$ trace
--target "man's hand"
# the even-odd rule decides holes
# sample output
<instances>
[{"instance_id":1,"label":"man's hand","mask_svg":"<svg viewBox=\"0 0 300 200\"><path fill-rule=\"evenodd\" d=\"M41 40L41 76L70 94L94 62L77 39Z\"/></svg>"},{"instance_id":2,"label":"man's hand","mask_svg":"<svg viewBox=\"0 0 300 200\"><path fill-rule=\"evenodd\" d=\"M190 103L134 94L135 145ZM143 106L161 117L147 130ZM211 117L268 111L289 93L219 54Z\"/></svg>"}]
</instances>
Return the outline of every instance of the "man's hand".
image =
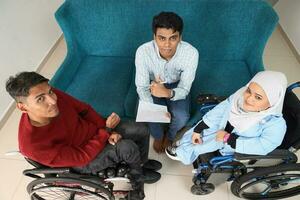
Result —
<instances>
[{"instance_id":1,"label":"man's hand","mask_svg":"<svg viewBox=\"0 0 300 200\"><path fill-rule=\"evenodd\" d=\"M171 121L171 114L168 112L166 112L166 117L170 119Z\"/></svg>"},{"instance_id":2,"label":"man's hand","mask_svg":"<svg viewBox=\"0 0 300 200\"><path fill-rule=\"evenodd\" d=\"M225 135L229 133L223 130L218 130L220 131L217 131L216 137L216 141L223 142L224 138Z\"/></svg>"},{"instance_id":3,"label":"man's hand","mask_svg":"<svg viewBox=\"0 0 300 200\"><path fill-rule=\"evenodd\" d=\"M192 143L195 144L202 144L203 142L203 141L200 134L195 132L193 132L192 139Z\"/></svg>"},{"instance_id":4,"label":"man's hand","mask_svg":"<svg viewBox=\"0 0 300 200\"><path fill-rule=\"evenodd\" d=\"M115 145L122 137L121 135L116 132L112 132L112 133L108 139L108 141L111 145Z\"/></svg>"},{"instance_id":5,"label":"man's hand","mask_svg":"<svg viewBox=\"0 0 300 200\"><path fill-rule=\"evenodd\" d=\"M120 117L115 113L114 112L107 118L106 123L106 127L109 128L113 129L114 128L118 125L120 121Z\"/></svg>"},{"instance_id":6,"label":"man's hand","mask_svg":"<svg viewBox=\"0 0 300 200\"><path fill-rule=\"evenodd\" d=\"M172 94L170 93L172 93L170 89L165 88L164 84L162 83L164 83L160 78L156 78L156 80L151 82L150 89L151 94L156 97L161 98L170 98Z\"/></svg>"}]
</instances>

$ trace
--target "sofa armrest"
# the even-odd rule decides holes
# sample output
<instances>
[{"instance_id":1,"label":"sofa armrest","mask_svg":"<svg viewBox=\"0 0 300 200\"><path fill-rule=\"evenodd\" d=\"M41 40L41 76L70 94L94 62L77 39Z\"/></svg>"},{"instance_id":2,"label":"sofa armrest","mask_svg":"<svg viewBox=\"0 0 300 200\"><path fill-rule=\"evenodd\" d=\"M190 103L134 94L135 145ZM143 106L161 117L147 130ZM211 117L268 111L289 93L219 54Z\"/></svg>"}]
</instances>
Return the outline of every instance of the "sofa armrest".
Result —
<instances>
[{"instance_id":1,"label":"sofa armrest","mask_svg":"<svg viewBox=\"0 0 300 200\"><path fill-rule=\"evenodd\" d=\"M77 72L78 67L85 56L85 54L76 41L75 38L73 31L71 29L69 22L70 19L68 19L70 16L67 9L64 5L64 4L55 12L55 17L62 30L63 31L67 46L67 54L63 62L54 75L50 82L51 85L63 91L66 91L74 76Z\"/></svg>"},{"instance_id":2,"label":"sofa armrest","mask_svg":"<svg viewBox=\"0 0 300 200\"><path fill-rule=\"evenodd\" d=\"M246 63L248 66L250 74L253 76L258 72L264 70L264 66L262 57L263 55L264 49L269 38L277 25L279 18L277 14L274 10L269 8L270 7L271 7L266 1L261 11L265 14L263 15L257 16L257 18L255 18L256 22L262 22L263 21L264 21L264 25L259 27L259 29L255 31L262 33L259 38L256 38L256 40L253 40L254 35L247 35L248 39L247 38L248 43L247 48L248 46L248 51L249 51L245 58ZM254 25L259 23L256 23L254 20Z\"/></svg>"}]
</instances>

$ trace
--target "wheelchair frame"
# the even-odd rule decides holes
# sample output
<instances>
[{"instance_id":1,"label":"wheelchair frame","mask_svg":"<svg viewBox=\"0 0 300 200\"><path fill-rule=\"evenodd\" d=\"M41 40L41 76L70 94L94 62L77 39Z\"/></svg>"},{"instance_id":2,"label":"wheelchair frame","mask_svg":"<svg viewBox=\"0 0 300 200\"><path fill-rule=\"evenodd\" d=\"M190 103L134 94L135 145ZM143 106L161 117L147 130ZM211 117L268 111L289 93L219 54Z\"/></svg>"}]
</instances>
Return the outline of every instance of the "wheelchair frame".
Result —
<instances>
[{"instance_id":1,"label":"wheelchair frame","mask_svg":"<svg viewBox=\"0 0 300 200\"><path fill-rule=\"evenodd\" d=\"M220 156L215 156L216 152L200 155L197 160L193 164L194 168L193 172L195 173L193 180L194 185L191 188L191 192L196 195L203 195L208 194L214 191L215 187L212 183L208 183L208 180L213 173L228 173L228 177L226 181L233 181L231 185L231 192L237 197L249 199L277 199L284 198L300 194L300 163L297 163L297 157L294 153L300 148L300 141L297 141L297 144L294 144L287 149L277 149L264 156L250 155L235 153L234 155ZM203 114L214 107L220 101L216 96L210 95L206 99L204 94L197 99L203 102L199 111ZM300 86L300 82L296 82L288 87L286 91L291 92L295 88ZM258 163L264 161L277 163L270 165L259 165ZM287 186L291 184L291 189ZM300 104L299 98L298 103Z\"/></svg>"},{"instance_id":2,"label":"wheelchair frame","mask_svg":"<svg viewBox=\"0 0 300 200\"><path fill-rule=\"evenodd\" d=\"M36 168L31 169L27 169L23 171L24 175L35 179L27 185L27 191L30 196L31 200L40 200L59 199L78 200L82 199L109 200L115 200L115 194L126 195L130 196L129 190L123 191L115 191L113 181L123 181L128 183L130 182L128 178L121 177L109 178L105 179L95 175L81 174L73 172L70 168L50 168L46 166L40 164L27 158L25 158L29 163Z\"/></svg>"}]
</instances>

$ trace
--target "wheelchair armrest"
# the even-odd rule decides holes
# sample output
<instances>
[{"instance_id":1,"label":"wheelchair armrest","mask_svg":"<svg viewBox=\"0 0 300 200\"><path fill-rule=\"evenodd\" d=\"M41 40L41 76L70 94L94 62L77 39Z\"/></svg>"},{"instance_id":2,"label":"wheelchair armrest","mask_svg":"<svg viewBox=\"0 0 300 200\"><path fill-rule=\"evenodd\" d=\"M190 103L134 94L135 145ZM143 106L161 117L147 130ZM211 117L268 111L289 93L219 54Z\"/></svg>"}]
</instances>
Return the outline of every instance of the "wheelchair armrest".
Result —
<instances>
[{"instance_id":1,"label":"wheelchair armrest","mask_svg":"<svg viewBox=\"0 0 300 200\"><path fill-rule=\"evenodd\" d=\"M59 174L68 173L70 172L70 168L36 168L32 169L28 169L23 171L23 174L30 177L35 178L42 178L37 174Z\"/></svg>"},{"instance_id":2,"label":"wheelchair armrest","mask_svg":"<svg viewBox=\"0 0 300 200\"><path fill-rule=\"evenodd\" d=\"M199 94L197 98L197 103L202 105L209 104L217 104L221 102L227 98L223 96L219 96L212 94Z\"/></svg>"},{"instance_id":3,"label":"wheelchair armrest","mask_svg":"<svg viewBox=\"0 0 300 200\"><path fill-rule=\"evenodd\" d=\"M287 87L287 91L292 91L294 88L299 87L300 87L300 81L296 82L292 84Z\"/></svg>"},{"instance_id":4,"label":"wheelchair armrest","mask_svg":"<svg viewBox=\"0 0 300 200\"><path fill-rule=\"evenodd\" d=\"M299 150L300 148L300 141L298 141L290 147L292 147L293 148L293 152L295 152Z\"/></svg>"},{"instance_id":5,"label":"wheelchair armrest","mask_svg":"<svg viewBox=\"0 0 300 200\"><path fill-rule=\"evenodd\" d=\"M237 160L251 160L268 159L280 159L287 160L291 162L297 162L297 156L293 153L288 150L276 149L266 155L254 155L244 154L236 153L234 154L234 158Z\"/></svg>"}]
</instances>

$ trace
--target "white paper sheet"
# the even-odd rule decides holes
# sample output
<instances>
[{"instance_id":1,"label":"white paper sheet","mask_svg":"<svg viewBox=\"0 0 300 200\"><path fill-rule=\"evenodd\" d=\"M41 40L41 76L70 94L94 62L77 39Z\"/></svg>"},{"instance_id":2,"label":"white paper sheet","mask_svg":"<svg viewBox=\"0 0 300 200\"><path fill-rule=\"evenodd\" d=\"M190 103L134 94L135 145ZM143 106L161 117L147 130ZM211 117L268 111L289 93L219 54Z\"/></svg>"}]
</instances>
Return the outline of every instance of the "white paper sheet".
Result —
<instances>
[{"instance_id":1,"label":"white paper sheet","mask_svg":"<svg viewBox=\"0 0 300 200\"><path fill-rule=\"evenodd\" d=\"M167 112L168 114L167 106L164 106L151 103L142 101L139 101L138 111L137 113L136 122L153 122L166 123L170 123L170 117L169 119Z\"/></svg>"}]
</instances>

